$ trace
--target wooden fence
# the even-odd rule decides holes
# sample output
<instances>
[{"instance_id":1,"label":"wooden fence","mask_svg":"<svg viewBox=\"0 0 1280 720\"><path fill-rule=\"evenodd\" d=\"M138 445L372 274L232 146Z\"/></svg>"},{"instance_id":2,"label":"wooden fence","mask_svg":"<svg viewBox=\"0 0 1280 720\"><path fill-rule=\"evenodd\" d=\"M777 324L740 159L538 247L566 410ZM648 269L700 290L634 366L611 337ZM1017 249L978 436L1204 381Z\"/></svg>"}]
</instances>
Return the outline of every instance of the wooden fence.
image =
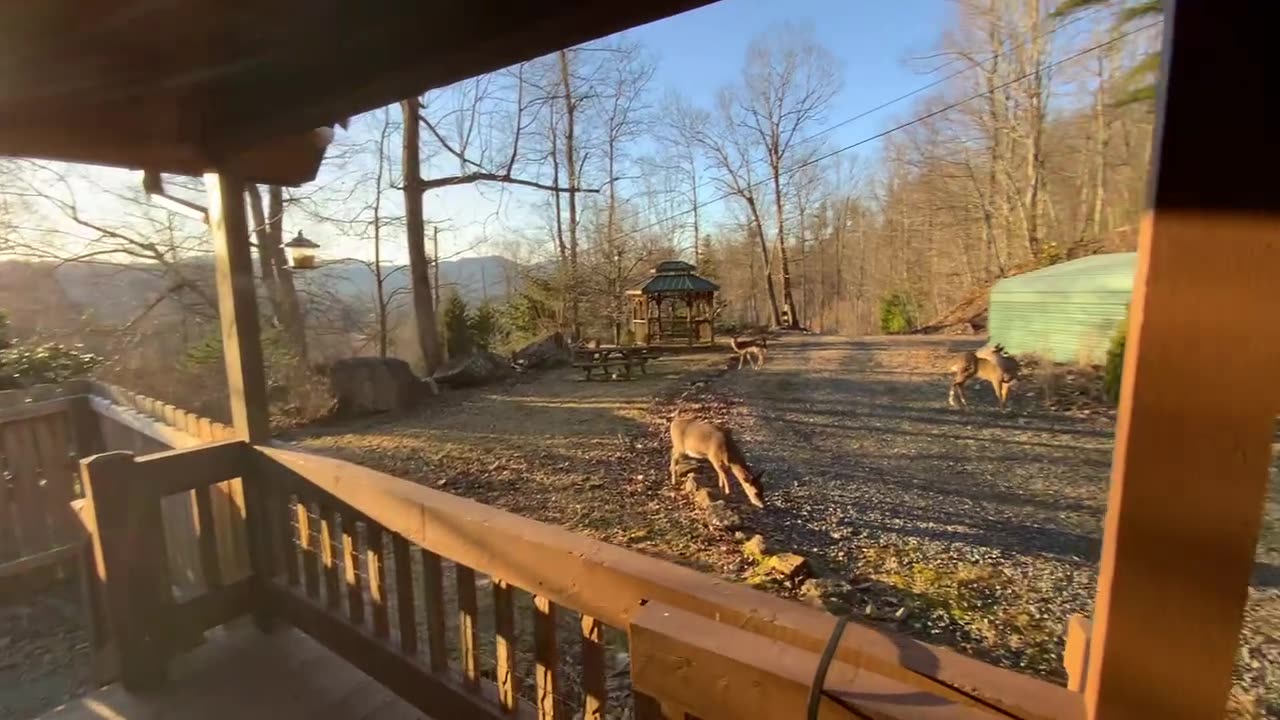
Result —
<instances>
[{"instance_id":1,"label":"wooden fence","mask_svg":"<svg viewBox=\"0 0 1280 720\"><path fill-rule=\"evenodd\" d=\"M73 559L84 537L79 518L68 504L84 496L76 461L102 451L127 451L140 456L230 439L234 434L226 426L116 387L83 381L0 392L0 578L12 577ZM162 514L173 592L179 600L203 594L209 586L202 565L199 543L202 516L219 528L217 554L227 579L234 582L250 574L244 526L244 498L241 480L234 479L214 485L205 506L194 491L163 498Z\"/></svg>"},{"instance_id":2,"label":"wooden fence","mask_svg":"<svg viewBox=\"0 0 1280 720\"><path fill-rule=\"evenodd\" d=\"M78 422L86 413L87 399L72 393L84 390L83 386L66 387L44 386L29 390L0 392L0 579L59 564L73 557L82 534L68 504L81 496L77 465L81 449L92 445L91 428Z\"/></svg>"},{"instance_id":3,"label":"wooden fence","mask_svg":"<svg viewBox=\"0 0 1280 720\"><path fill-rule=\"evenodd\" d=\"M194 491L165 496L161 501L169 577L178 600L202 595L209 588L199 543L202 525L211 522L216 529L218 563L223 570L223 579L231 583L243 579L250 573L245 524L245 503L242 479L234 478L213 484L206 499ZM186 448L233 439L235 434L229 427L146 396L129 392L117 387L95 382L90 385L90 406L99 424L103 451L128 451L140 457L153 453Z\"/></svg>"}]
</instances>

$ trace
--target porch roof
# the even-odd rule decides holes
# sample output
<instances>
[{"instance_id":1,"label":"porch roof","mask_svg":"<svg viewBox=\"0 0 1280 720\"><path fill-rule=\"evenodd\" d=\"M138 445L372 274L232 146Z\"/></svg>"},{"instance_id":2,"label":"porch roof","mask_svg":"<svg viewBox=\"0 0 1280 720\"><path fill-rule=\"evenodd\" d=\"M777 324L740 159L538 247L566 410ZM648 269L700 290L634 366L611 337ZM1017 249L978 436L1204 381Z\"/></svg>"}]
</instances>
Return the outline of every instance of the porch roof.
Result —
<instances>
[{"instance_id":1,"label":"porch roof","mask_svg":"<svg viewBox=\"0 0 1280 720\"><path fill-rule=\"evenodd\" d=\"M587 0L536 2L481 0L349 2L330 0L106 0L88 5L77 0L0 0L0 154L197 174L217 168L255 181L295 184L314 178L327 138L312 132L395 100L710 3L706 0L653 0L641 3L604 3Z\"/></svg>"}]
</instances>

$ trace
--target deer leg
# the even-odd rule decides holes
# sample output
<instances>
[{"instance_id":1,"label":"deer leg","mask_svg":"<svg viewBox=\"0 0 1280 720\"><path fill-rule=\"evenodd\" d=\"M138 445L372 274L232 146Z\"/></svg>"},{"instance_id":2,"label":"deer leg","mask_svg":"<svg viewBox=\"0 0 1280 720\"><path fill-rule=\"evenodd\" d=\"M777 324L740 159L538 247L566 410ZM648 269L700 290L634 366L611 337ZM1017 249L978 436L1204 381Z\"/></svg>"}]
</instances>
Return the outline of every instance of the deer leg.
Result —
<instances>
[{"instance_id":1,"label":"deer leg","mask_svg":"<svg viewBox=\"0 0 1280 720\"><path fill-rule=\"evenodd\" d=\"M728 497L730 489L728 478L724 468L725 464L723 460L713 459L709 458L718 477L720 490L725 497Z\"/></svg>"},{"instance_id":2,"label":"deer leg","mask_svg":"<svg viewBox=\"0 0 1280 720\"><path fill-rule=\"evenodd\" d=\"M964 396L963 391L963 381L953 381L951 388L951 396L949 397L949 401L952 406L956 406L955 399L959 398L959 405L967 408L967 401Z\"/></svg>"},{"instance_id":3,"label":"deer leg","mask_svg":"<svg viewBox=\"0 0 1280 720\"><path fill-rule=\"evenodd\" d=\"M683 453L673 447L671 451L669 468L671 485L675 485L678 481L677 474L680 461L683 457Z\"/></svg>"},{"instance_id":4,"label":"deer leg","mask_svg":"<svg viewBox=\"0 0 1280 720\"><path fill-rule=\"evenodd\" d=\"M745 496L751 504L763 508L764 504L760 494L750 481L750 475L746 468L736 463L729 466L738 482Z\"/></svg>"},{"instance_id":5,"label":"deer leg","mask_svg":"<svg viewBox=\"0 0 1280 720\"><path fill-rule=\"evenodd\" d=\"M738 370L742 370L745 358L745 353L739 353L739 361Z\"/></svg>"}]
</instances>

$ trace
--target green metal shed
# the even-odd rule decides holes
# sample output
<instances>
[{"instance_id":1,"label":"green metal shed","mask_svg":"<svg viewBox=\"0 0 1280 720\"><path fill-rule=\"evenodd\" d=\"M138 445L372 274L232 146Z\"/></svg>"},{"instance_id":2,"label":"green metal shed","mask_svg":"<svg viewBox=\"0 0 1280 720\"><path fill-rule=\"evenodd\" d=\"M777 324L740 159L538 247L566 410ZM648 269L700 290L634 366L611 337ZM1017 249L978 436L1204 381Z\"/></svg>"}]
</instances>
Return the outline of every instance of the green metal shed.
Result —
<instances>
[{"instance_id":1,"label":"green metal shed","mask_svg":"<svg viewBox=\"0 0 1280 720\"><path fill-rule=\"evenodd\" d=\"M1003 344L1011 354L1036 353L1059 362L1104 363L1108 345L1120 322L1125 319L1132 292L1138 253L1129 252L1090 256L1001 280L991 290L988 327L991 342Z\"/></svg>"}]
</instances>

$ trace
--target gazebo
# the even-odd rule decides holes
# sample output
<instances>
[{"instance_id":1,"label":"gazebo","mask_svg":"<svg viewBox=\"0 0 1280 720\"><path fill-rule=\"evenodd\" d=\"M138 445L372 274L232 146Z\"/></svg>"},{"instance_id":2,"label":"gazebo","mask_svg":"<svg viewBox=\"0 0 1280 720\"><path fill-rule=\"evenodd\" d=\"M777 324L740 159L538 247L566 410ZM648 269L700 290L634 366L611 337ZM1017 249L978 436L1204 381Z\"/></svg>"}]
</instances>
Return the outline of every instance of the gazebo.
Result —
<instances>
[{"instance_id":1,"label":"gazebo","mask_svg":"<svg viewBox=\"0 0 1280 720\"><path fill-rule=\"evenodd\" d=\"M632 326L638 344L683 339L689 344L714 342L714 298L720 286L698 275L693 264L677 260L662 261L650 271L652 276L639 287L626 291L632 305Z\"/></svg>"}]
</instances>

